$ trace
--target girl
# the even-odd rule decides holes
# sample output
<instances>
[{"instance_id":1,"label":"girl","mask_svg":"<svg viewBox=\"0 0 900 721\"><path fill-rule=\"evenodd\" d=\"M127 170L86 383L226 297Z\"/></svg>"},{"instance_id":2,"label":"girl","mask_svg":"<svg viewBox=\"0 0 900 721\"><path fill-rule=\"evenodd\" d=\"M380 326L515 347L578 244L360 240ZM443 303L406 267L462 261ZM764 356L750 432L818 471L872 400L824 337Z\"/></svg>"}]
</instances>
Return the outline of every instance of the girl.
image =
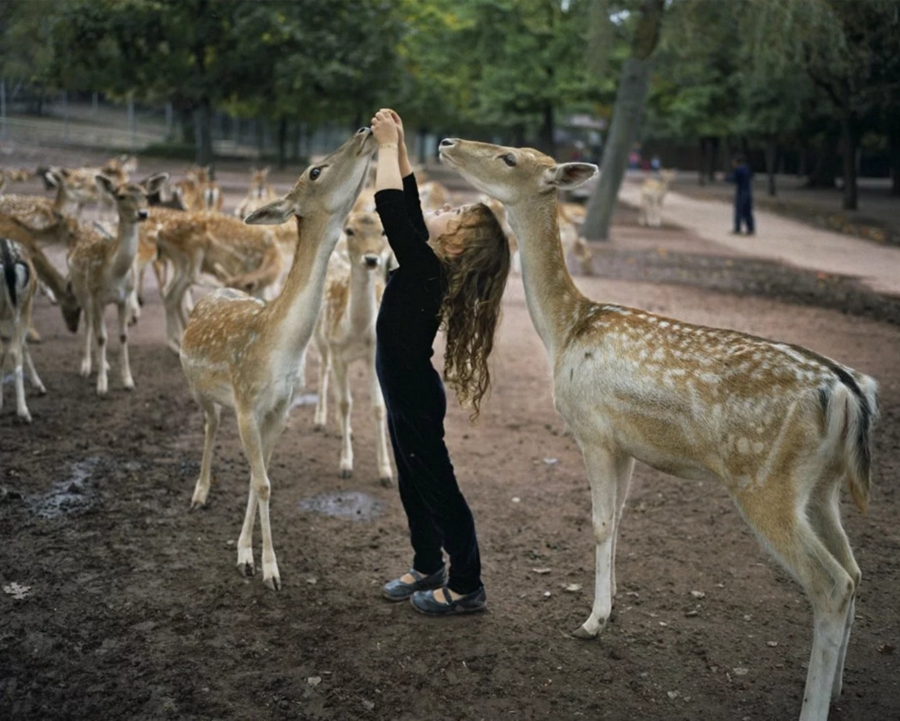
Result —
<instances>
[{"instance_id":1,"label":"girl","mask_svg":"<svg viewBox=\"0 0 900 721\"><path fill-rule=\"evenodd\" d=\"M444 440L445 392L441 379L431 363L433 341L440 326L446 329L444 375L462 404L470 404L475 418L491 382L487 362L491 350L510 263L509 244L495 216L483 203L422 213L416 181L409 162L401 118L392 110L382 109L372 118L372 128L379 143L375 205L399 266L391 275L383 296L377 322L376 369L387 407L388 425L398 472L400 496L407 515L414 558L411 570L383 586L383 596L395 602L409 598L416 609L430 615L444 615L484 610L486 598L480 575L480 559L473 516L458 486ZM449 579L445 574L442 548L450 559Z\"/></svg>"}]
</instances>

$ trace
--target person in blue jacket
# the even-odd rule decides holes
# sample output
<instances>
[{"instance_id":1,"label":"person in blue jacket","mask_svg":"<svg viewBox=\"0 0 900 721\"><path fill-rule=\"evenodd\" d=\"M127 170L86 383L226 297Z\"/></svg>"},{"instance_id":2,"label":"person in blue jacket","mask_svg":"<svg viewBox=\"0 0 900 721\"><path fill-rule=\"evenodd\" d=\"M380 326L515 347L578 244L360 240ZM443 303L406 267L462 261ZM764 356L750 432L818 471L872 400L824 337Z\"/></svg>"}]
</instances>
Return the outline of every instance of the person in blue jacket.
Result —
<instances>
[{"instance_id":1,"label":"person in blue jacket","mask_svg":"<svg viewBox=\"0 0 900 721\"><path fill-rule=\"evenodd\" d=\"M398 487L407 519L414 556L411 570L383 586L382 595L390 601L410 600L415 609L428 615L448 615L485 610L486 597L481 575L481 563L473 515L459 487L444 439L446 400L443 382L432 364L433 344L440 327L446 330L443 374L462 404L472 406L474 419L491 382L487 361L492 349L510 263L509 242L492 210L480 203L422 213L416 180L409 161L401 118L391 109L381 109L372 119L372 128L379 145L376 178L376 208L399 266L391 273L382 298L376 325L376 370L386 405L389 431L398 473ZM449 558L449 574L445 573L444 551Z\"/></svg>"},{"instance_id":2,"label":"person in blue jacket","mask_svg":"<svg viewBox=\"0 0 900 721\"><path fill-rule=\"evenodd\" d=\"M745 159L742 155L737 155L733 158L731 179L736 185L734 204L734 223L733 234L740 234L742 223L746 225L748 235L754 235L755 231L753 212L752 189L752 179L753 173Z\"/></svg>"}]
</instances>

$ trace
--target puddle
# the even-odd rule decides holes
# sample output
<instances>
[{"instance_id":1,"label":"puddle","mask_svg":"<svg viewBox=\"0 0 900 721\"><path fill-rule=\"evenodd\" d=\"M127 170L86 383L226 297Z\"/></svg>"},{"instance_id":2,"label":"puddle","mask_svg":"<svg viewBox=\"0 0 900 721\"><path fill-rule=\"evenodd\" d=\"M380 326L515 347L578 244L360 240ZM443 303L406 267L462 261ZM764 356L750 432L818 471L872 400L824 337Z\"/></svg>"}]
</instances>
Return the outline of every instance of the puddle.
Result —
<instances>
[{"instance_id":1,"label":"puddle","mask_svg":"<svg viewBox=\"0 0 900 721\"><path fill-rule=\"evenodd\" d=\"M329 516L345 518L359 521L363 520L367 521L379 517L382 511L382 503L373 497L361 492L343 492L327 493L301 500L300 507L305 510L317 512Z\"/></svg>"},{"instance_id":2,"label":"puddle","mask_svg":"<svg viewBox=\"0 0 900 721\"><path fill-rule=\"evenodd\" d=\"M70 476L66 480L56 483L49 492L41 496L33 497L29 504L32 511L37 517L45 519L53 519L65 515L72 515L85 511L94 504L96 493L88 481L96 468L101 462L99 458L93 457L80 462L70 464L69 469Z\"/></svg>"}]
</instances>

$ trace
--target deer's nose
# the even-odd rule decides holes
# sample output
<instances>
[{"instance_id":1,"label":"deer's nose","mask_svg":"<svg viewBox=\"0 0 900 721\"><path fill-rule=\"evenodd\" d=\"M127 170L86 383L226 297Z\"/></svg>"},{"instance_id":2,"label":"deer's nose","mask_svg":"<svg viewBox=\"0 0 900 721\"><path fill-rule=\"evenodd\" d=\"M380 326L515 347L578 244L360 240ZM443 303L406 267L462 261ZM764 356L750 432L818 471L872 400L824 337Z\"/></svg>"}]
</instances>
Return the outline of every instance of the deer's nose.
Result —
<instances>
[{"instance_id":1,"label":"deer's nose","mask_svg":"<svg viewBox=\"0 0 900 721\"><path fill-rule=\"evenodd\" d=\"M374 269L379 265L380 261L379 256L375 255L365 255L364 260L365 266L369 269Z\"/></svg>"},{"instance_id":2,"label":"deer's nose","mask_svg":"<svg viewBox=\"0 0 900 721\"><path fill-rule=\"evenodd\" d=\"M148 211L144 210L140 210L137 214L138 219L142 221L147 219L149 214L148 215Z\"/></svg>"}]
</instances>

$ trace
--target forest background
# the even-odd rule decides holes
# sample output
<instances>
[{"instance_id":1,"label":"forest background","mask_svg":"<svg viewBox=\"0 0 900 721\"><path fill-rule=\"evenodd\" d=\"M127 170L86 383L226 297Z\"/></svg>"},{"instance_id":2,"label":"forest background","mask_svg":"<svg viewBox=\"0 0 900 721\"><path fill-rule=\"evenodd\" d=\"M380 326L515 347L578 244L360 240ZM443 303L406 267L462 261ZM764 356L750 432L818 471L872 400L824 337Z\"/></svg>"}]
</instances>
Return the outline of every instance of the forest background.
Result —
<instances>
[{"instance_id":1,"label":"forest background","mask_svg":"<svg viewBox=\"0 0 900 721\"><path fill-rule=\"evenodd\" d=\"M769 173L768 193L775 195L777 173L802 174L813 187L842 187L841 204L845 210L857 209L859 176L890 177L891 192L900 198L900 2L896 0L52 0L0 0L0 139L9 138L15 113L38 116L99 99L133 108L164 108L168 136L139 152L188 156L206 165L228 150L216 140L249 128L261 139L270 138L275 163L306 162L304 138L322 128L366 125L374 109L387 105L400 108L423 161L441 136L454 135L513 145L532 145L562 160L581 158L603 164L583 232L587 238L606 238L615 197L627 165L657 157L664 166L696 171L700 184L723 177L735 152L747 154L756 171Z\"/></svg>"}]
</instances>

